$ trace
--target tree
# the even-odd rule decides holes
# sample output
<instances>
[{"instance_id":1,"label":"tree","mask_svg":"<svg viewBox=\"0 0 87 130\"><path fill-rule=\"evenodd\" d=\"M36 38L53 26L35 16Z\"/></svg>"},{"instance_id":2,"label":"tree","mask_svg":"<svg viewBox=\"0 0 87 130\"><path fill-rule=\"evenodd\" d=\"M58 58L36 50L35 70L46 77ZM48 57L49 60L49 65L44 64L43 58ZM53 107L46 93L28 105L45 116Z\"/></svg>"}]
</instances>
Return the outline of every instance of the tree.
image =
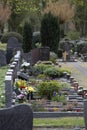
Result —
<instances>
[{"instance_id":1,"label":"tree","mask_svg":"<svg viewBox=\"0 0 87 130\"><path fill-rule=\"evenodd\" d=\"M32 46L32 28L30 23L26 22L25 22L23 30L23 43L22 47L24 52L26 53L30 51Z\"/></svg>"},{"instance_id":2,"label":"tree","mask_svg":"<svg viewBox=\"0 0 87 130\"><path fill-rule=\"evenodd\" d=\"M50 13L44 14L41 24L41 37L42 45L45 46L49 46L51 51L53 51L57 53L59 40L60 34L60 30L58 17L54 16L49 12Z\"/></svg>"},{"instance_id":3,"label":"tree","mask_svg":"<svg viewBox=\"0 0 87 130\"><path fill-rule=\"evenodd\" d=\"M40 11L39 2L42 0L38 0L38 2L35 0L31 1L33 0L7 0L7 3L9 3L11 7L11 13L12 11L11 16L9 22L9 30L13 31L17 31L17 29L21 23L26 17L32 13L39 13Z\"/></svg>"},{"instance_id":4,"label":"tree","mask_svg":"<svg viewBox=\"0 0 87 130\"><path fill-rule=\"evenodd\" d=\"M74 5L69 5L71 4L67 1L69 0L63 0L53 1L53 2L49 0L46 5L46 7L45 7L43 12L42 13L44 14L50 12L54 15L59 17L60 21L61 25L62 24L69 20L73 18L75 14L75 9Z\"/></svg>"},{"instance_id":5,"label":"tree","mask_svg":"<svg viewBox=\"0 0 87 130\"><path fill-rule=\"evenodd\" d=\"M2 30L3 29L3 25L6 23L9 18L11 14L11 9L9 5L8 4L4 4L3 1L0 0L0 29Z\"/></svg>"},{"instance_id":6,"label":"tree","mask_svg":"<svg viewBox=\"0 0 87 130\"><path fill-rule=\"evenodd\" d=\"M71 0L72 3L75 4L76 8L76 14L74 20L75 21L76 29L80 32L81 36L86 35L87 35L87 4L86 0L81 0L77 1L79 0L73 0L75 1Z\"/></svg>"}]
</instances>

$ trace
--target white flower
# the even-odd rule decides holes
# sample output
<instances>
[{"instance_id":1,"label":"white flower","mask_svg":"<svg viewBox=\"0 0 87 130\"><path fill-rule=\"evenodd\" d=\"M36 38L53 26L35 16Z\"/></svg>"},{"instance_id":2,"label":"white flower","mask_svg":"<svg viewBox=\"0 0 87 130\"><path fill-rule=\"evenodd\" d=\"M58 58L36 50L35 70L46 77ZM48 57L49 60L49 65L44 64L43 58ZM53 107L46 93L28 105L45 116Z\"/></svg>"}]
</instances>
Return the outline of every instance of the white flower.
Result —
<instances>
[{"instance_id":1,"label":"white flower","mask_svg":"<svg viewBox=\"0 0 87 130\"><path fill-rule=\"evenodd\" d=\"M30 66L30 63L26 62L25 62L20 66L22 67L26 67Z\"/></svg>"}]
</instances>

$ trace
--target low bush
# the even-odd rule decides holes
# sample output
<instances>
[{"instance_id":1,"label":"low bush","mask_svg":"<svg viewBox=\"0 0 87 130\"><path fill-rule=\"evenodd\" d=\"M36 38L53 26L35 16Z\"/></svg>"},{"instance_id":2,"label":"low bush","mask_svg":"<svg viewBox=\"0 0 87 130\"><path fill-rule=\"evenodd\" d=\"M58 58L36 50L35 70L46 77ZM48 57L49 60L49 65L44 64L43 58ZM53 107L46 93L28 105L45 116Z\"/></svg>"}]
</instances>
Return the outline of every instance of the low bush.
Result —
<instances>
[{"instance_id":1,"label":"low bush","mask_svg":"<svg viewBox=\"0 0 87 130\"><path fill-rule=\"evenodd\" d=\"M57 83L59 82L55 80L51 81L45 81L41 83L37 86L37 92L40 97L41 95L41 98L48 98L46 99L51 100L53 96L54 91L58 93L62 87L61 83Z\"/></svg>"},{"instance_id":2,"label":"low bush","mask_svg":"<svg viewBox=\"0 0 87 130\"><path fill-rule=\"evenodd\" d=\"M71 74L71 71L69 69L63 68L58 68L59 74L60 72L60 76L61 78L64 74L62 73L66 72L70 74Z\"/></svg>"},{"instance_id":3,"label":"low bush","mask_svg":"<svg viewBox=\"0 0 87 130\"><path fill-rule=\"evenodd\" d=\"M22 35L16 32L9 32L7 33L6 33L2 36L1 41L3 43L7 43L9 38L12 37L16 37L21 44L23 42L23 38Z\"/></svg>"},{"instance_id":4,"label":"low bush","mask_svg":"<svg viewBox=\"0 0 87 130\"><path fill-rule=\"evenodd\" d=\"M46 69L50 67L51 67L51 65L39 64L37 66L36 64L33 68L33 75L36 75L43 74Z\"/></svg>"},{"instance_id":5,"label":"low bush","mask_svg":"<svg viewBox=\"0 0 87 130\"><path fill-rule=\"evenodd\" d=\"M51 68L47 68L44 72L45 75L53 78L57 78L60 77L60 71L59 73L58 68L54 67L49 67Z\"/></svg>"}]
</instances>

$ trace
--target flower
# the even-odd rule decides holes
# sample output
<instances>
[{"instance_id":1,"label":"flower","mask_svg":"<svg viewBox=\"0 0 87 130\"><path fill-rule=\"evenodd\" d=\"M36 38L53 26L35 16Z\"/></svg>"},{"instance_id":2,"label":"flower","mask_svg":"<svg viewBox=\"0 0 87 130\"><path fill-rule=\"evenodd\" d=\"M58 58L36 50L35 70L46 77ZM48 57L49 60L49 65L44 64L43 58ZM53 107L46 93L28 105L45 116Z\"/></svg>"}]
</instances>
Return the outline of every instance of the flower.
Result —
<instances>
[{"instance_id":1,"label":"flower","mask_svg":"<svg viewBox=\"0 0 87 130\"><path fill-rule=\"evenodd\" d=\"M16 97L19 99L24 99L24 95L22 94L21 94Z\"/></svg>"},{"instance_id":2,"label":"flower","mask_svg":"<svg viewBox=\"0 0 87 130\"><path fill-rule=\"evenodd\" d=\"M18 80L15 84L16 87L21 88L26 88L27 86L27 82L24 80Z\"/></svg>"},{"instance_id":3,"label":"flower","mask_svg":"<svg viewBox=\"0 0 87 130\"><path fill-rule=\"evenodd\" d=\"M32 86L28 86L30 87L27 87L27 91L30 92L35 92L35 90Z\"/></svg>"},{"instance_id":4,"label":"flower","mask_svg":"<svg viewBox=\"0 0 87 130\"><path fill-rule=\"evenodd\" d=\"M20 66L23 67L29 67L30 65L30 63L26 62L25 62Z\"/></svg>"}]
</instances>

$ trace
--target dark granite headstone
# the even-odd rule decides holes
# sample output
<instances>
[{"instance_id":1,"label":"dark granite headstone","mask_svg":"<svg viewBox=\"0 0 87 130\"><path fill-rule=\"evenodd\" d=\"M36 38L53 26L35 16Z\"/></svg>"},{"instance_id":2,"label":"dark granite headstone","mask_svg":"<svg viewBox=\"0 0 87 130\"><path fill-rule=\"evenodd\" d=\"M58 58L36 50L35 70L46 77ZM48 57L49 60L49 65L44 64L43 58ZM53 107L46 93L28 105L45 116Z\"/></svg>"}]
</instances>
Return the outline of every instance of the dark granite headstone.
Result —
<instances>
[{"instance_id":1,"label":"dark granite headstone","mask_svg":"<svg viewBox=\"0 0 87 130\"><path fill-rule=\"evenodd\" d=\"M48 61L49 60L50 52L50 48L48 47L43 47L39 48L35 48L31 50L31 63L32 65L36 63L36 62L40 60L43 61Z\"/></svg>"},{"instance_id":2,"label":"dark granite headstone","mask_svg":"<svg viewBox=\"0 0 87 130\"><path fill-rule=\"evenodd\" d=\"M40 50L40 60L43 61L48 61L50 56L50 48L48 47L41 47Z\"/></svg>"},{"instance_id":3,"label":"dark granite headstone","mask_svg":"<svg viewBox=\"0 0 87 130\"><path fill-rule=\"evenodd\" d=\"M6 64L6 58L5 51L1 50L0 51L0 66L5 66Z\"/></svg>"},{"instance_id":4,"label":"dark granite headstone","mask_svg":"<svg viewBox=\"0 0 87 130\"><path fill-rule=\"evenodd\" d=\"M18 78L24 80L28 81L29 80L29 76L25 73L19 71L17 74Z\"/></svg>"},{"instance_id":5,"label":"dark granite headstone","mask_svg":"<svg viewBox=\"0 0 87 130\"><path fill-rule=\"evenodd\" d=\"M7 44L7 49L6 54L7 64L9 64L11 59L17 50L21 50L22 46L22 44L18 42L18 39L14 37L10 37Z\"/></svg>"},{"instance_id":6,"label":"dark granite headstone","mask_svg":"<svg viewBox=\"0 0 87 130\"><path fill-rule=\"evenodd\" d=\"M29 105L23 104L21 104L7 109L4 109L0 110L0 130L32 130L33 120L33 114L31 108L30 109Z\"/></svg>"},{"instance_id":7,"label":"dark granite headstone","mask_svg":"<svg viewBox=\"0 0 87 130\"><path fill-rule=\"evenodd\" d=\"M21 43L19 43L17 38L13 37L10 37L7 44L7 49L11 48L14 49L15 48L16 49L20 49L21 47Z\"/></svg>"}]
</instances>

